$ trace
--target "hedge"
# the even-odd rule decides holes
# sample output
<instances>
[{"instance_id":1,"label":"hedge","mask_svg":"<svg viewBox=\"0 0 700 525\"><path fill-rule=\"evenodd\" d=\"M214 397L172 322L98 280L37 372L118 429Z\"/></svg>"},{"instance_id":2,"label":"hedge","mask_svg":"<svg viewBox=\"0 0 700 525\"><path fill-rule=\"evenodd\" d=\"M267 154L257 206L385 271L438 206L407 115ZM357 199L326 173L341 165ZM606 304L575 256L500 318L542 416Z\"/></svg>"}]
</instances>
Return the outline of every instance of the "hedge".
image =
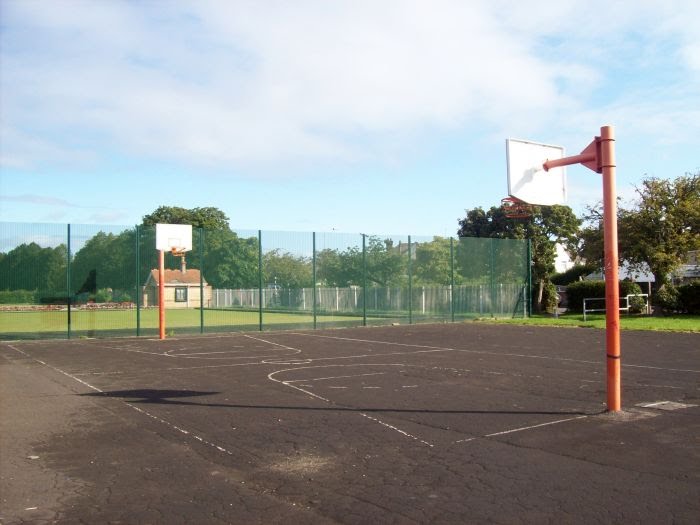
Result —
<instances>
[{"instance_id":1,"label":"hedge","mask_svg":"<svg viewBox=\"0 0 700 525\"><path fill-rule=\"evenodd\" d=\"M561 286L565 286L578 281L585 276L596 271L598 267L594 265L576 265L564 272L555 274L551 277L551 282L556 285Z\"/></svg>"},{"instance_id":2,"label":"hedge","mask_svg":"<svg viewBox=\"0 0 700 525\"><path fill-rule=\"evenodd\" d=\"M695 281L690 283L678 286L677 288L678 294L678 308L682 311L691 314L700 314L700 281Z\"/></svg>"},{"instance_id":3,"label":"hedge","mask_svg":"<svg viewBox=\"0 0 700 525\"><path fill-rule=\"evenodd\" d=\"M605 281L579 281L570 284L567 288L567 298L569 311L578 312L582 312L583 308L583 299L588 298L605 298ZM629 281L620 281L619 286L620 298L633 294L642 294L641 289L637 283Z\"/></svg>"},{"instance_id":4,"label":"hedge","mask_svg":"<svg viewBox=\"0 0 700 525\"><path fill-rule=\"evenodd\" d=\"M26 290L6 290L4 291L0 291L0 304L33 304L35 301L35 292Z\"/></svg>"}]
</instances>

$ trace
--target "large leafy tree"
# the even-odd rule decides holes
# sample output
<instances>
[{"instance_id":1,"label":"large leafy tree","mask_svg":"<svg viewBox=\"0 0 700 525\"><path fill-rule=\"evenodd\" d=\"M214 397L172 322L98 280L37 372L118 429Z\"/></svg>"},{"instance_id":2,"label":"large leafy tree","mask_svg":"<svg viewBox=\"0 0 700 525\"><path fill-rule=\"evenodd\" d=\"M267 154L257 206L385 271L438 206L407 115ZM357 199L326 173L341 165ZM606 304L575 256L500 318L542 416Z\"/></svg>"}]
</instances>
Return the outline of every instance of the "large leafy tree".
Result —
<instances>
[{"instance_id":1,"label":"large leafy tree","mask_svg":"<svg viewBox=\"0 0 700 525\"><path fill-rule=\"evenodd\" d=\"M481 208L469 209L465 218L459 220L458 236L463 237L480 237L526 239L531 240L532 258L532 279L538 284L537 305L541 309L544 289L554 271L554 264L556 256L556 244L560 243L573 252L576 246L577 234L581 222L568 206L555 205L553 206L534 206L530 217L525 219L509 219L501 207L491 207L487 212Z\"/></svg>"},{"instance_id":2,"label":"large leafy tree","mask_svg":"<svg viewBox=\"0 0 700 525\"><path fill-rule=\"evenodd\" d=\"M155 250L155 234L153 226L158 223L192 224L195 229L193 233L193 250L186 255L187 267L203 269L204 278L215 288L241 288L258 286L258 238L241 238L229 228L227 216L217 208L196 208L189 210L183 208L162 206L144 217L143 225L139 230L139 261L138 278L135 277L136 243L136 229L130 229L118 234L99 232L87 241L83 247L75 254L72 267L72 280L76 290L91 279L95 279L97 288L111 288L115 290L135 290L135 282L142 286L150 271L157 266L157 254ZM166 267L179 268L180 261L166 253Z\"/></svg>"},{"instance_id":3,"label":"large leafy tree","mask_svg":"<svg viewBox=\"0 0 700 525\"><path fill-rule=\"evenodd\" d=\"M229 219L224 212L214 207L200 207L189 209L171 206L161 206L143 218L143 225L148 227L158 223L179 224L190 224L199 231L193 232L193 252L187 255L187 267L203 269L203 274L208 283L216 288L245 288L258 286L258 243L256 237L242 238L230 229ZM203 236L201 240L201 255L199 248L199 235Z\"/></svg>"},{"instance_id":4,"label":"large leafy tree","mask_svg":"<svg viewBox=\"0 0 700 525\"><path fill-rule=\"evenodd\" d=\"M295 256L289 253L283 253L278 248L266 253L263 257L263 276L264 282L268 284L273 283L285 288L302 288L312 286L312 264L307 258Z\"/></svg>"},{"instance_id":5,"label":"large leafy tree","mask_svg":"<svg viewBox=\"0 0 700 525\"><path fill-rule=\"evenodd\" d=\"M214 207L199 207L188 209L180 207L168 206L161 206L153 212L143 217L143 226L152 226L158 223L171 224L190 224L195 228L202 228L208 230L222 230L229 229L229 219L224 212Z\"/></svg>"},{"instance_id":6,"label":"large leafy tree","mask_svg":"<svg viewBox=\"0 0 700 525\"><path fill-rule=\"evenodd\" d=\"M374 236L370 236L367 241L366 246L366 259L368 284L383 287L387 287L397 285L406 272L407 262L401 255L398 249L394 248L393 243L390 239L382 240L378 237Z\"/></svg>"},{"instance_id":7,"label":"large leafy tree","mask_svg":"<svg viewBox=\"0 0 700 525\"><path fill-rule=\"evenodd\" d=\"M67 250L66 246L62 244L54 248L42 247L36 243L32 242L19 245L5 254L0 261L0 290L31 290L47 292L56 292L65 290L66 286Z\"/></svg>"},{"instance_id":8,"label":"large leafy tree","mask_svg":"<svg viewBox=\"0 0 700 525\"><path fill-rule=\"evenodd\" d=\"M376 285L382 287L394 286L400 283L406 272L407 262L398 249L394 247L390 239L383 240L375 236L366 237L364 259L362 247L358 246L352 246L343 251L336 249L325 249L317 254L317 277L319 281L331 286L362 286L366 280L368 286Z\"/></svg>"},{"instance_id":9,"label":"large leafy tree","mask_svg":"<svg viewBox=\"0 0 700 525\"><path fill-rule=\"evenodd\" d=\"M638 197L636 209L623 211L621 218L621 250L624 258L634 266L646 263L657 280L662 285L666 283L674 270L683 264L689 250L700 249L700 172L693 175L680 177L672 181L653 178L644 180L641 186L636 189Z\"/></svg>"},{"instance_id":10,"label":"large leafy tree","mask_svg":"<svg viewBox=\"0 0 700 525\"><path fill-rule=\"evenodd\" d=\"M630 207L619 206L618 215L619 258L637 269L646 265L653 274L658 285L663 286L675 271L684 261L689 251L700 249L700 172L670 180L654 178L644 179L636 189L637 198ZM579 252L587 261L601 265L603 260L603 231L601 206L590 208L582 231Z\"/></svg>"},{"instance_id":11,"label":"large leafy tree","mask_svg":"<svg viewBox=\"0 0 700 525\"><path fill-rule=\"evenodd\" d=\"M203 255L204 263L203 274L208 283L215 288L252 288L258 286L258 241L256 237L243 238L228 229L223 230L203 230ZM195 255L188 259L188 266L200 268L201 260Z\"/></svg>"},{"instance_id":12,"label":"large leafy tree","mask_svg":"<svg viewBox=\"0 0 700 525\"><path fill-rule=\"evenodd\" d=\"M430 242L422 243L418 244L415 250L415 260L411 262L413 266L412 271L416 284L429 285L439 284L442 285L449 285L453 274L451 256L453 252L450 239L440 237L436 237Z\"/></svg>"},{"instance_id":13,"label":"large leafy tree","mask_svg":"<svg viewBox=\"0 0 700 525\"><path fill-rule=\"evenodd\" d=\"M71 265L71 293L82 292L94 293L98 289L111 288L115 293L114 297L121 299L129 298L133 300L132 296L136 291L136 284L135 273L136 265L135 230L131 229L117 234L100 232L89 238L74 256Z\"/></svg>"}]
</instances>

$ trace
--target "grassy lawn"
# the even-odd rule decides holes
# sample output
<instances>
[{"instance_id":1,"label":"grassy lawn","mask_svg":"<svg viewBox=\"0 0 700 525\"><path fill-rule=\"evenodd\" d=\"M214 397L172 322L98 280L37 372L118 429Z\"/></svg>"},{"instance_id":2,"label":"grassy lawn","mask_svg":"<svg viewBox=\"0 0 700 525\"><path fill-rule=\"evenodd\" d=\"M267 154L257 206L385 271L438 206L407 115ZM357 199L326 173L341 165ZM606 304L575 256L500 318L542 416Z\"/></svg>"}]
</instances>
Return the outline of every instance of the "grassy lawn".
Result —
<instances>
[{"instance_id":1,"label":"grassy lawn","mask_svg":"<svg viewBox=\"0 0 700 525\"><path fill-rule=\"evenodd\" d=\"M693 332L700 332L700 315L678 315L657 317L630 315L620 315L620 326L622 330L647 330ZM605 318L603 314L588 315L585 322L581 314L567 314L557 317L545 315L535 315L530 318L514 319L497 319L483 318L478 320L482 322L490 322L504 324L510 324L544 326L563 326L597 328L605 329Z\"/></svg>"},{"instance_id":2,"label":"grassy lawn","mask_svg":"<svg viewBox=\"0 0 700 525\"><path fill-rule=\"evenodd\" d=\"M2 311L0 315L0 339L4 338L64 337L67 332L67 311L28 311L20 312ZM136 335L137 319L137 310L73 310L71 314L71 332L77 336L86 335ZM700 316L689 315L658 317L621 315L621 328L627 330L652 330L694 332L700 333ZM568 326L605 329L605 316L601 314L591 315L584 322L581 314L570 314L557 317L539 315L528 318L479 318L477 322L542 326ZM255 311L231 310L204 310L204 331L231 330L257 330L259 326L259 313ZM168 334L197 333L200 329L200 311L195 309L171 309L166 312L166 330ZM263 311L263 329L300 327L309 328L313 326L313 316L309 313L288 313ZM345 316L317 315L317 326L336 326L347 325L358 326L363 321L361 316ZM140 313L141 334L151 334L158 331L158 309L142 309ZM385 324L392 320L368 318L368 324ZM407 319L400 319L401 324L407 324Z\"/></svg>"},{"instance_id":3,"label":"grassy lawn","mask_svg":"<svg viewBox=\"0 0 700 525\"><path fill-rule=\"evenodd\" d=\"M24 334L37 336L45 333L58 335L67 333L67 311L22 311L16 312L2 311L0 315L0 340L4 334ZM131 332L135 336L137 324L137 310L72 310L71 315L71 331L77 334L81 332ZM259 313L254 311L240 311L204 310L204 328L227 327L253 331L259 327ZM176 334L178 330L192 332L200 331L200 311L195 309L171 309L166 311L166 332ZM313 325L313 315L302 313L263 312L263 327ZM147 331L157 330L159 325L158 309L141 309L140 314L140 328ZM339 317L327 315L317 315L317 322L327 324L348 322L356 324L361 321L362 317Z\"/></svg>"}]
</instances>

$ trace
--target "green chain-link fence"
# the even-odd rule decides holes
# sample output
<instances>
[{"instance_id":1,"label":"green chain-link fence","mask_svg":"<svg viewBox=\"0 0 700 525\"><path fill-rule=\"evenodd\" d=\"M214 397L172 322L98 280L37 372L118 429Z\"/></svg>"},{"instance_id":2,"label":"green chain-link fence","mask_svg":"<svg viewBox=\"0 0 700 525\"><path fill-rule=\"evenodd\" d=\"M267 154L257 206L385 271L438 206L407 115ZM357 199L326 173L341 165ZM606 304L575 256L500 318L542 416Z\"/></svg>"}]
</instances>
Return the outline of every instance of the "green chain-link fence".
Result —
<instances>
[{"instance_id":1,"label":"green chain-link fence","mask_svg":"<svg viewBox=\"0 0 700 525\"><path fill-rule=\"evenodd\" d=\"M510 239L419 237L409 236L193 229L193 248L183 259L166 253L166 332L172 334L389 324L463 320L467 318L528 316L530 294L528 241ZM158 332L158 254L155 248L155 230L150 227L0 223L0 339L10 339L132 336L155 336Z\"/></svg>"}]
</instances>

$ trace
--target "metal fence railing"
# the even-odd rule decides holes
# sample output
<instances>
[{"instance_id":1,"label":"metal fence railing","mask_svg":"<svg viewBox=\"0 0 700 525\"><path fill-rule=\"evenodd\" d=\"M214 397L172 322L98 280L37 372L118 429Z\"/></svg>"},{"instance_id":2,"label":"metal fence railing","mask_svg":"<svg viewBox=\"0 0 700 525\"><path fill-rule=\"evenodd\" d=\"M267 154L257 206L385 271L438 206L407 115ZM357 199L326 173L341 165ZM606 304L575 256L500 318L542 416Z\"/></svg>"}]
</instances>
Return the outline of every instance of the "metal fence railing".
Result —
<instances>
[{"instance_id":1,"label":"metal fence railing","mask_svg":"<svg viewBox=\"0 0 700 525\"><path fill-rule=\"evenodd\" d=\"M167 329L170 333L197 333L237 330L259 330L445 321L487 316L529 316L529 246L526 240L479 238L454 238L359 234L270 232L238 230L194 230L193 248L183 259L166 253L165 294ZM0 339L95 337L158 334L157 257L153 227L0 223Z\"/></svg>"}]
</instances>

